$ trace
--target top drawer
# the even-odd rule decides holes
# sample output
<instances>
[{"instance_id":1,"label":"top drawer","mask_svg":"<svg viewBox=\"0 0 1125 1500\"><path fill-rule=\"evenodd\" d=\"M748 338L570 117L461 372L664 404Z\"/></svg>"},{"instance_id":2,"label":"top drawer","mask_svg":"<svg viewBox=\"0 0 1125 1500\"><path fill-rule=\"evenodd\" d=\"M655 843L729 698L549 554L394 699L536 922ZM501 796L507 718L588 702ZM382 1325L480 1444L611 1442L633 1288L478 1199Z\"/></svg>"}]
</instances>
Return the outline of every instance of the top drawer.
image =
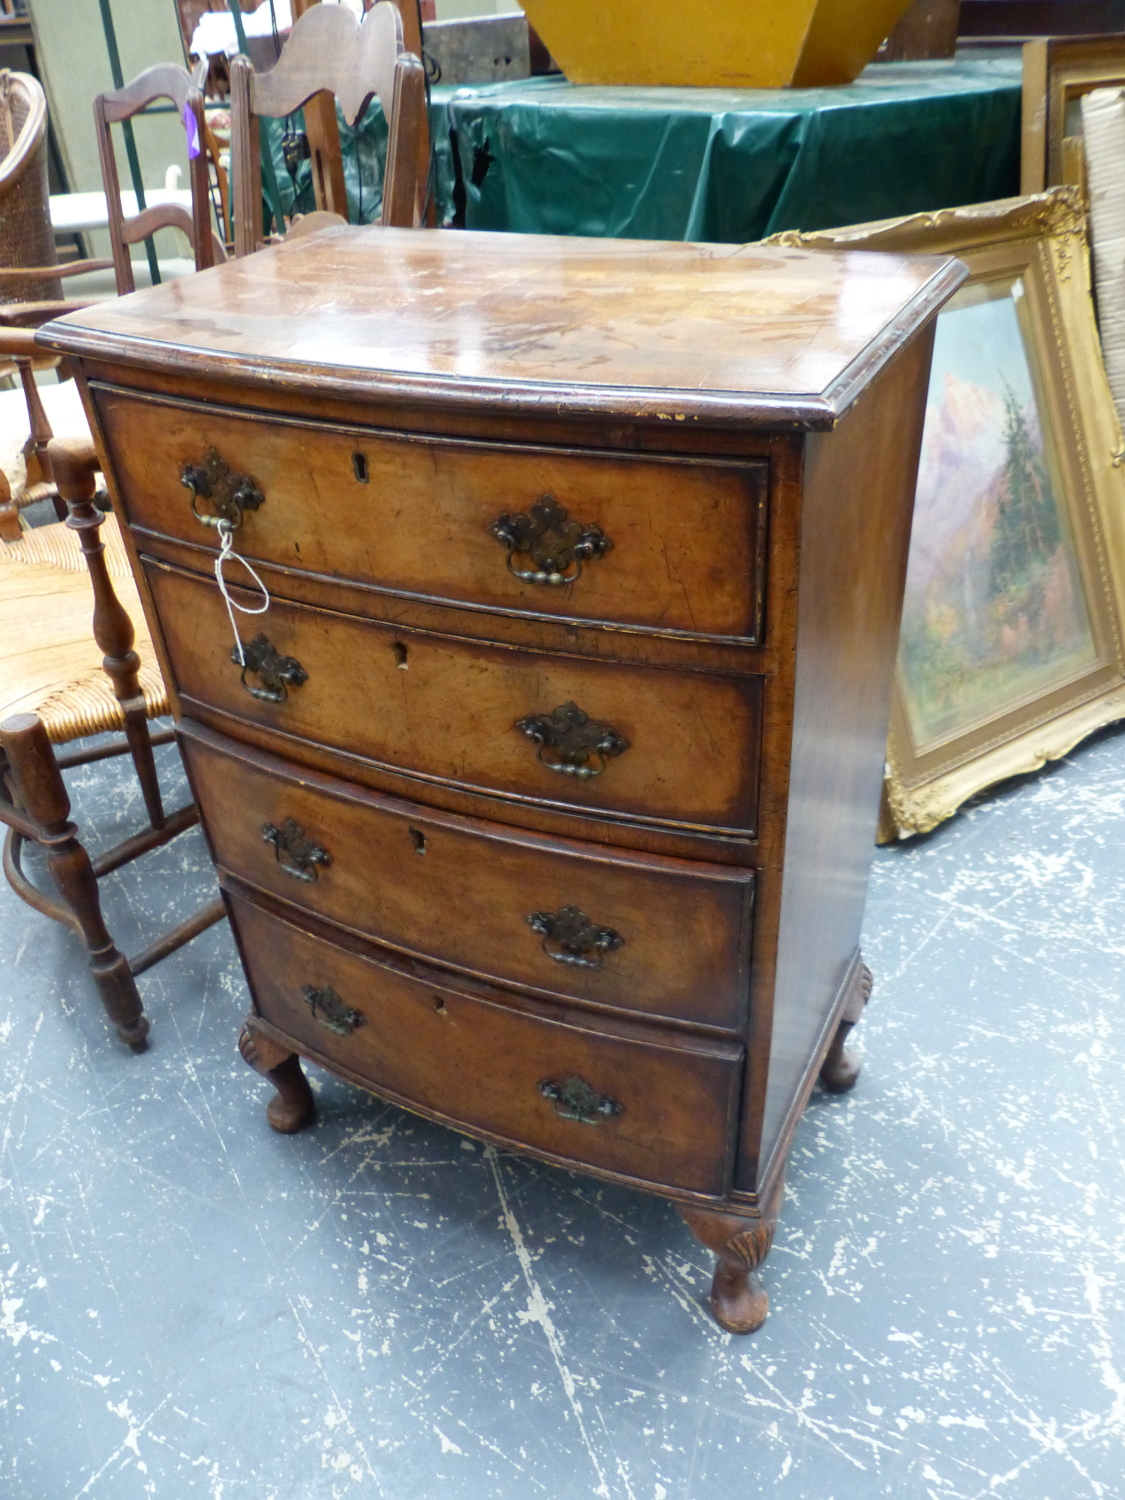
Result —
<instances>
[{"instance_id":1,"label":"top drawer","mask_svg":"<svg viewBox=\"0 0 1125 1500\"><path fill-rule=\"evenodd\" d=\"M181 481L186 466L204 468L210 451L265 498L244 511L235 546L248 558L416 597L499 611L653 631L759 640L761 631L768 465L764 461L724 462L610 456L407 436L158 398L95 382L90 387L128 523L174 538L214 547L217 533L193 516L193 493ZM214 511L214 499L196 498L198 511Z\"/></svg>"}]
</instances>

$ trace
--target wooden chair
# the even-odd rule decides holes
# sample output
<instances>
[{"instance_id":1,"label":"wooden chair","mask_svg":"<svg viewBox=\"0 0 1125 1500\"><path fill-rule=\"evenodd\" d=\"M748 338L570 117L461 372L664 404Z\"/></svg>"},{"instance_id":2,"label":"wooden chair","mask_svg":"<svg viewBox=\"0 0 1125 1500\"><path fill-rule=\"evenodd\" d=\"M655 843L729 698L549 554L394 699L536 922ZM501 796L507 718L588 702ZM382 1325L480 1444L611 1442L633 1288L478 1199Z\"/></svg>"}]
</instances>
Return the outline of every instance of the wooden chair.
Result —
<instances>
[{"instance_id":1,"label":"wooden chair","mask_svg":"<svg viewBox=\"0 0 1125 1500\"><path fill-rule=\"evenodd\" d=\"M46 252L54 253L47 202L45 156L40 174L37 240L42 266L0 269L0 358L8 358L18 371L27 401L30 431L29 482L21 495L13 497L8 486L0 500L0 541L16 541L20 535L19 509L50 498L60 519L68 514L55 489L48 453L53 433L34 380L36 357L32 340L8 331L31 328L87 303L63 300L60 277L98 269L114 268L117 292L123 296L136 288L128 248L163 227L177 227L189 237L198 270L226 258L223 242L212 230L203 98L196 79L179 65L162 65L147 70L118 91L103 93L94 99L94 116L109 220L112 260L80 261L64 267L49 265ZM195 115L201 154L189 162L192 214L178 205L156 205L129 219L121 209L120 184L109 126L130 118L158 99L169 99L182 116L187 108ZM28 155L22 137L41 136L45 151L46 108L42 90L34 79L27 79L28 110L21 136L21 161ZM43 300L12 302L4 301L5 285ZM3 141L3 114L0 110L0 146ZM0 237L0 260L8 246Z\"/></svg>"},{"instance_id":2,"label":"wooden chair","mask_svg":"<svg viewBox=\"0 0 1125 1500\"><path fill-rule=\"evenodd\" d=\"M193 77L181 66L168 64L151 67L121 89L96 95L93 108L103 183L109 218L109 230L118 293L125 296L136 288L128 246L144 241L161 228L178 228L191 242L197 271L227 259L223 241L212 229L206 121L202 93ZM192 212L177 204L154 205L127 219L122 212L120 184L110 125L129 120L156 101L165 99L172 103L182 119L190 112L195 122L198 154L188 162Z\"/></svg>"},{"instance_id":3,"label":"wooden chair","mask_svg":"<svg viewBox=\"0 0 1125 1500\"><path fill-rule=\"evenodd\" d=\"M85 304L63 300L64 277L111 266L110 260L86 260L58 266L49 207L47 168L47 110L43 88L33 76L0 69L0 361L19 372L28 406L35 450L29 461L30 488L15 502L6 483L0 499L0 540L19 536L19 507L55 495L43 469L50 430L35 390L31 337L20 334L8 339L5 330L31 327L47 318ZM60 517L66 515L65 506L55 503ZM55 363L38 354L38 364Z\"/></svg>"},{"instance_id":4,"label":"wooden chair","mask_svg":"<svg viewBox=\"0 0 1125 1500\"><path fill-rule=\"evenodd\" d=\"M274 68L259 75L242 55L231 60L232 156L236 256L251 253L261 245L261 165L258 117L282 118L305 107L317 211L348 215L334 100L339 102L346 121L353 126L374 96L378 97L389 127L381 223L412 228L425 222L430 157L423 63L404 49L401 15L392 0L379 0L359 25L345 5L315 5L298 18Z\"/></svg>"},{"instance_id":5,"label":"wooden chair","mask_svg":"<svg viewBox=\"0 0 1125 1500\"><path fill-rule=\"evenodd\" d=\"M73 929L86 945L91 973L118 1037L135 1051L144 1051L149 1027L135 981L137 976L223 917L222 901L215 899L129 960L115 946L102 917L97 878L164 844L199 820L194 804L166 814L154 765L153 747L173 740L171 729L150 735L147 720L169 713L168 701L115 519L94 506L97 457L89 442L57 439L51 443L50 465L69 510L69 522L29 530L14 547L0 547L0 631L6 647L0 661L0 823L8 825L2 867L11 886L30 906ZM78 836L61 773L65 768L127 753L132 757L148 816L148 827L92 860ZM58 898L47 895L30 881L22 868L22 852L28 841L44 848ZM124 731L121 741L59 754L54 746L110 730ZM91 584L93 591L93 640L90 635Z\"/></svg>"}]
</instances>

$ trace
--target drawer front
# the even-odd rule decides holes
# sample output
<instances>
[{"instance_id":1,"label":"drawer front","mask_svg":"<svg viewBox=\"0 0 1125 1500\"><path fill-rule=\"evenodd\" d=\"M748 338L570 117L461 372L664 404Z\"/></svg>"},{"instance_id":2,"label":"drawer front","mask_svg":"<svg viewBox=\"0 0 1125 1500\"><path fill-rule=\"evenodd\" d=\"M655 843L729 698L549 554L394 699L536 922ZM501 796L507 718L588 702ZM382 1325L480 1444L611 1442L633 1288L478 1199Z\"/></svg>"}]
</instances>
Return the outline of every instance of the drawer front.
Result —
<instances>
[{"instance_id":1,"label":"drawer front","mask_svg":"<svg viewBox=\"0 0 1125 1500\"><path fill-rule=\"evenodd\" d=\"M745 1020L753 873L663 859L612 857L591 846L523 834L492 824L440 815L309 773L189 726L181 734L191 780L218 864L247 882L406 952L555 997L575 998L660 1017L736 1030Z\"/></svg>"},{"instance_id":2,"label":"drawer front","mask_svg":"<svg viewBox=\"0 0 1125 1500\"><path fill-rule=\"evenodd\" d=\"M715 1195L724 1191L742 1071L742 1052L732 1044L672 1046L654 1033L651 1041L609 1034L578 1025L564 1013L556 1020L427 983L310 934L231 894L232 916L259 1013L295 1043L297 1049L404 1103L502 1141L655 1184Z\"/></svg>"},{"instance_id":3,"label":"drawer front","mask_svg":"<svg viewBox=\"0 0 1125 1500\"><path fill-rule=\"evenodd\" d=\"M767 488L765 462L719 463L575 456L555 452L416 439L241 415L218 408L148 400L95 384L91 387L129 523L175 538L211 546L216 534L192 515L193 494L180 483L186 466L201 466L212 447L232 471L250 478L263 503L245 511L236 546L244 556L412 595L484 607L649 629L759 639ZM194 500L200 512L215 512L215 496Z\"/></svg>"},{"instance_id":4,"label":"drawer front","mask_svg":"<svg viewBox=\"0 0 1125 1500\"><path fill-rule=\"evenodd\" d=\"M757 800L760 712L760 680L646 668L527 652L393 627L276 600L262 617L239 617L243 642L267 641L251 652L245 672L231 658L233 632L214 580L145 559L145 567L177 687L196 701L291 736L355 754L414 776L521 800L673 825L749 832L754 828ZM259 600L231 590L245 604Z\"/></svg>"}]
</instances>

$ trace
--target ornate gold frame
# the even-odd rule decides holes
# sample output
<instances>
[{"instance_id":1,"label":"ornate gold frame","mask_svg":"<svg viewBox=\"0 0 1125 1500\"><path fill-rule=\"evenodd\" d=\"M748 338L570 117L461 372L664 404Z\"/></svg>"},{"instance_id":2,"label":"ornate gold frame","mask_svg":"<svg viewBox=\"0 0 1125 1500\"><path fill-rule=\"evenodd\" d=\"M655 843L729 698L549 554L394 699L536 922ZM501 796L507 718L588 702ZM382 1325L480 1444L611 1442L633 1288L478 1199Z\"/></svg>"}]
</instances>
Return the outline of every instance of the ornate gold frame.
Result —
<instances>
[{"instance_id":1,"label":"ornate gold frame","mask_svg":"<svg viewBox=\"0 0 1125 1500\"><path fill-rule=\"evenodd\" d=\"M1060 480L1096 651L1096 663L1053 689L919 752L913 742L898 674L889 731L880 842L929 830L954 813L966 799L989 786L1063 756L1090 732L1125 716L1125 446L1104 371L1091 297L1089 256L1082 201L1074 188L1060 187L1043 194L815 233L777 235L769 243L819 248L955 254L971 269L969 283L1022 275L1031 316L1034 351L1042 378L1044 411L1059 462Z\"/></svg>"},{"instance_id":2,"label":"ornate gold frame","mask_svg":"<svg viewBox=\"0 0 1125 1500\"><path fill-rule=\"evenodd\" d=\"M1023 63L1020 190L1024 194L1037 194L1052 185L1080 181L1075 175L1081 156L1081 131L1068 130L1069 107L1093 89L1110 86L1125 86L1125 39L1117 35L1040 38L1023 44Z\"/></svg>"}]
</instances>

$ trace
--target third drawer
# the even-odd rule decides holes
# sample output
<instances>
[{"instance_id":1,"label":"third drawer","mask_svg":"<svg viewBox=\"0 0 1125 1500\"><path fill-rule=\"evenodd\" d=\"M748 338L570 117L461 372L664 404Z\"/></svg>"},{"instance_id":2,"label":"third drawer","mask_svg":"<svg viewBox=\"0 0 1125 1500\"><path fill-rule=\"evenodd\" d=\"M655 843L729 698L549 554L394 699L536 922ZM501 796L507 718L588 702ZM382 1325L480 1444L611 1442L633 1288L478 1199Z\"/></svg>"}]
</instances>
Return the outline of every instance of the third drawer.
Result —
<instances>
[{"instance_id":1,"label":"third drawer","mask_svg":"<svg viewBox=\"0 0 1125 1500\"><path fill-rule=\"evenodd\" d=\"M738 1032L744 1024L748 993L754 872L649 856L610 855L595 847L432 811L297 768L283 759L250 749L189 721L180 727L184 752L216 860L223 867L259 889L409 954L549 997L577 1000L666 1019Z\"/></svg>"}]
</instances>

